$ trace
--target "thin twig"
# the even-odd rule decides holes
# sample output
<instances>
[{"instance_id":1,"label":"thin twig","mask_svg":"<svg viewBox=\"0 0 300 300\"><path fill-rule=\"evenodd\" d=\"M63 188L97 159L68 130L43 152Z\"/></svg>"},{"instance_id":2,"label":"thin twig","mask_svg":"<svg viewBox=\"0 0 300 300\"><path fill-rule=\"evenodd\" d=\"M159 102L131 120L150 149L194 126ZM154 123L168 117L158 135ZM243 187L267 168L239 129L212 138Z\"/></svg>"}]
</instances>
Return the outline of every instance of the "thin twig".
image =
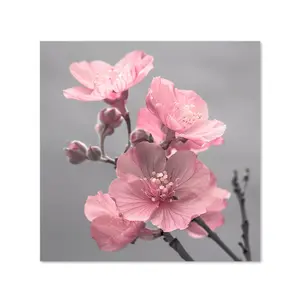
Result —
<instances>
[{"instance_id":1,"label":"thin twig","mask_svg":"<svg viewBox=\"0 0 300 300\"><path fill-rule=\"evenodd\" d=\"M116 163L114 159L113 159L105 153L105 149L104 145L106 136L105 134L106 128L104 128L99 135L99 142L101 153L100 161L102 162L109 163L115 165L116 165Z\"/></svg>"},{"instance_id":2,"label":"thin twig","mask_svg":"<svg viewBox=\"0 0 300 300\"><path fill-rule=\"evenodd\" d=\"M124 117L123 115L123 117L125 121L127 126L128 138L128 142L126 147L124 151L124 153L126 153L130 147L131 145L130 139L131 131L132 130L131 127L131 121L130 116L128 111Z\"/></svg>"},{"instance_id":3,"label":"thin twig","mask_svg":"<svg viewBox=\"0 0 300 300\"><path fill-rule=\"evenodd\" d=\"M195 218L194 217L193 221L203 228L207 233L209 238L210 238L220 246L234 261L241 261L241 259L236 256L228 247L220 238L215 232L211 230L209 226L205 223L203 219L199 217Z\"/></svg>"},{"instance_id":4,"label":"thin twig","mask_svg":"<svg viewBox=\"0 0 300 300\"><path fill-rule=\"evenodd\" d=\"M246 171L245 175L243 179L244 183L244 190L243 192L238 181L238 172L234 170L234 175L232 180L233 188L234 186L234 191L238 200L240 207L242 221L241 228L243 233L242 234L243 243L239 241L239 245L242 247L243 253L247 261L251 261L251 252L249 238L249 223L246 212L245 201L245 192L249 179L249 169L246 169Z\"/></svg>"},{"instance_id":5,"label":"thin twig","mask_svg":"<svg viewBox=\"0 0 300 300\"><path fill-rule=\"evenodd\" d=\"M194 260L188 253L184 248L178 239L173 237L170 232L162 232L163 238L164 241L168 243L171 248L176 251L183 260L188 261L194 261Z\"/></svg>"}]
</instances>

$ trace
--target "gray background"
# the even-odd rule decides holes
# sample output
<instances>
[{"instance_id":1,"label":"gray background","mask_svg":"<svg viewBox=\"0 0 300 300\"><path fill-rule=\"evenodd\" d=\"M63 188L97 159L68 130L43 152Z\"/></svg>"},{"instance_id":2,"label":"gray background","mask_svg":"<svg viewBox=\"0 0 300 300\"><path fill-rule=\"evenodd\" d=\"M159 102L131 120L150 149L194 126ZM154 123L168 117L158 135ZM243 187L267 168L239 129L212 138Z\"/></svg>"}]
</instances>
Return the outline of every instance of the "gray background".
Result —
<instances>
[{"instance_id":1,"label":"gray background","mask_svg":"<svg viewBox=\"0 0 300 300\"><path fill-rule=\"evenodd\" d=\"M181 261L180 257L160 239L150 242L140 241L118 252L108 253L100 251L94 241L90 236L89 223L84 216L83 209L87 196L96 194L99 189L106 192L110 183L115 177L115 172L111 165L88 162L75 166L68 163L62 150L68 141L77 139L89 144L97 144L97 137L94 130L97 111L106 106L103 102L88 103L63 98L62 90L79 84L69 72L69 66L72 62L84 60L101 60L114 64L129 51L140 49L153 56L155 67L144 81L131 89L128 104L134 127L138 110L145 105L145 96L153 76L161 76L174 82L177 88L194 90L208 102L210 117L226 122L225 145L213 147L198 156L217 176L219 186L232 191L231 182L233 168L242 172L246 166L251 169L250 183L247 192L247 209L250 221L250 232L253 260L260 261L260 164L261 119L260 98L260 42L41 42L40 48L41 120L41 261ZM174 233L196 261L232 261L211 239L192 239L183 231ZM238 202L233 194L225 211L225 225L216 231L233 251L240 254L240 249L237 243L240 238L240 214ZM118 156L123 150L126 143L126 129L125 124L113 136L108 138L106 145L107 152L112 156Z\"/></svg>"}]
</instances>

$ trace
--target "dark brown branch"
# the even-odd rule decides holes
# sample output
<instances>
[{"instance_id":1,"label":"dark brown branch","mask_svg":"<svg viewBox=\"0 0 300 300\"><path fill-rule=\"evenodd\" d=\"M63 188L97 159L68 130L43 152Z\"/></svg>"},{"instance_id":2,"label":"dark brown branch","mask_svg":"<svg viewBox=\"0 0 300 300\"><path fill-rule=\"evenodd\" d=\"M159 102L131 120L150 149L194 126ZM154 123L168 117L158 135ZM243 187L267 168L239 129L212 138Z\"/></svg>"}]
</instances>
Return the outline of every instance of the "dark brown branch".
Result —
<instances>
[{"instance_id":1,"label":"dark brown branch","mask_svg":"<svg viewBox=\"0 0 300 300\"><path fill-rule=\"evenodd\" d=\"M219 237L215 232L211 230L209 226L204 222L204 220L199 217L196 218L192 220L200 226L207 232L209 238L210 238L220 246L234 261L241 261L227 246Z\"/></svg>"},{"instance_id":2,"label":"dark brown branch","mask_svg":"<svg viewBox=\"0 0 300 300\"><path fill-rule=\"evenodd\" d=\"M162 232L163 240L168 243L171 248L176 251L183 260L188 261L194 261L193 259L184 248L178 239L173 237L170 232Z\"/></svg>"},{"instance_id":3,"label":"dark brown branch","mask_svg":"<svg viewBox=\"0 0 300 300\"><path fill-rule=\"evenodd\" d=\"M238 181L238 172L234 170L234 175L232 181L232 182L234 189L234 193L235 193L239 203L240 207L242 222L241 226L243 243L239 241L239 244L243 251L243 253L247 261L251 261L251 252L249 240L249 223L246 212L245 201L245 193L246 189L249 179L249 173L250 173L249 169L246 169L246 172L243 179L244 183L244 188L243 192Z\"/></svg>"}]
</instances>

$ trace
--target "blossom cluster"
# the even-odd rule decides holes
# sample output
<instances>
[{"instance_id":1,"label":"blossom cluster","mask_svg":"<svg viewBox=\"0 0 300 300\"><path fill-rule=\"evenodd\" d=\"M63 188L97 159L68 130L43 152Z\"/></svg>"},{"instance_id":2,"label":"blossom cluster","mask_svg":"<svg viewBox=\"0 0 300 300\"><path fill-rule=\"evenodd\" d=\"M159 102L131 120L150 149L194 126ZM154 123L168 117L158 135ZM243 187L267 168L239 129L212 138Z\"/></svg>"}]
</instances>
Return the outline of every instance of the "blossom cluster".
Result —
<instances>
[{"instance_id":1,"label":"blossom cluster","mask_svg":"<svg viewBox=\"0 0 300 300\"><path fill-rule=\"evenodd\" d=\"M185 230L192 238L200 238L206 236L207 232L192 220L200 216L213 231L224 223L222 211L226 206L231 193L217 186L216 178L209 168L197 159L197 154L214 145L221 145L226 127L224 123L209 118L207 103L194 91L179 89L169 80L159 77L154 77L145 97L145 106L139 110L135 130L131 132L130 116L126 106L129 95L129 89L143 80L153 68L154 58L141 51L134 51L128 54L113 66L101 61L86 61L71 63L70 72L82 85L67 89L63 93L66 98L82 101L105 101L109 106L98 113L98 121L95 128L100 137L100 145L87 147L84 143L75 140L64 150L71 164L79 164L86 160L110 163L115 166L117 178L111 182L107 192L99 191L96 195L88 196L84 209L85 215L91 223L91 235L102 251L118 251L138 239L152 240L161 236L163 232L171 232L175 230ZM110 158L104 151L105 138L113 134L125 119L129 136L129 143L124 152L116 159ZM146 226L147 221L158 228L149 230Z\"/></svg>"}]
</instances>

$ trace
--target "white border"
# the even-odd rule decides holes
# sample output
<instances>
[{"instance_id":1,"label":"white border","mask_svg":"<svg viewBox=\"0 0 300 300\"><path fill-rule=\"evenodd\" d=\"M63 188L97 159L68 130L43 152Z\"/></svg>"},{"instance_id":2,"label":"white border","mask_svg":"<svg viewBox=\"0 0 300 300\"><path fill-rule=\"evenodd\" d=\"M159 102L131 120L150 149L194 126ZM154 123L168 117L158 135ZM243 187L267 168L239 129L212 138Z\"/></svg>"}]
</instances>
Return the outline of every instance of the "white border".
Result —
<instances>
[{"instance_id":1,"label":"white border","mask_svg":"<svg viewBox=\"0 0 300 300\"><path fill-rule=\"evenodd\" d=\"M1 299L79 299L96 298L109 299L113 298L148 299L152 298L207 299L228 298L245 300L278 296L293 300L297 285L299 257L298 219L300 198L298 194L299 178L299 133L295 131L299 126L299 110L296 106L299 102L299 33L295 30L300 27L296 1L178 1L97 1L22 1L6 2L7 12L3 13L1 26L8 41L2 45L1 92L2 113L1 118L1 156L3 180L1 186L1 265ZM66 263L39 263L39 54L39 40L233 40L262 40L263 58L263 227L263 263L250 265L207 263L198 264L144 263L103 264Z\"/></svg>"}]
</instances>

